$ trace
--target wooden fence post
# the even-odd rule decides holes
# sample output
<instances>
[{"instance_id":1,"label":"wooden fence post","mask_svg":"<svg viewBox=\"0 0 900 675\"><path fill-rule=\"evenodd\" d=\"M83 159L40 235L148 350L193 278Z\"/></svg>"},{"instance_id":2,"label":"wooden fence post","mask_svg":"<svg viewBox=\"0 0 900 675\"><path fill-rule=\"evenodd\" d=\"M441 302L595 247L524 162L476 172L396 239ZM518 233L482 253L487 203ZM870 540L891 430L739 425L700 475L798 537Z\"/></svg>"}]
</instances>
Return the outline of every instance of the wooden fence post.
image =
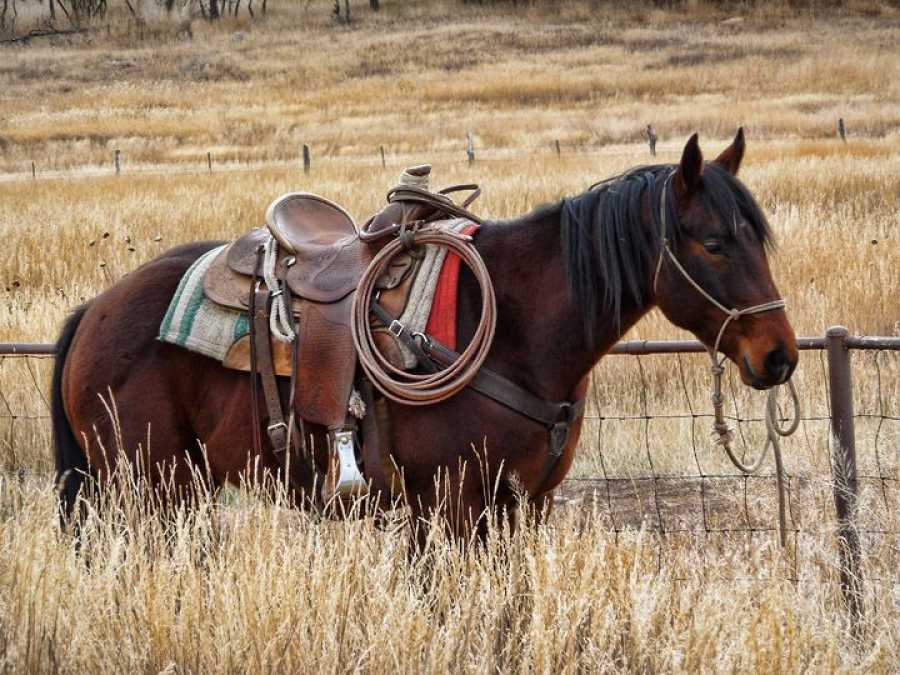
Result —
<instances>
[{"instance_id":1,"label":"wooden fence post","mask_svg":"<svg viewBox=\"0 0 900 675\"><path fill-rule=\"evenodd\" d=\"M212 173L212 169L211 154L209 151L207 154L208 169L209 173Z\"/></svg>"},{"instance_id":2,"label":"wooden fence post","mask_svg":"<svg viewBox=\"0 0 900 675\"><path fill-rule=\"evenodd\" d=\"M382 164L383 168L386 168L386 163L384 147L380 145L380 152Z\"/></svg>"},{"instance_id":3,"label":"wooden fence post","mask_svg":"<svg viewBox=\"0 0 900 675\"><path fill-rule=\"evenodd\" d=\"M850 616L852 630L855 634L859 631L864 612L860 541L856 525L857 497L857 472L850 355L846 342L849 332L844 326L835 326L828 329L826 333L830 405L831 409L831 430L833 445L831 466L834 485L834 498L838 524L837 532L841 587Z\"/></svg>"},{"instance_id":4,"label":"wooden fence post","mask_svg":"<svg viewBox=\"0 0 900 675\"><path fill-rule=\"evenodd\" d=\"M116 175L121 175L121 152L119 149L115 149L114 154L114 159L115 171Z\"/></svg>"},{"instance_id":5,"label":"wooden fence post","mask_svg":"<svg viewBox=\"0 0 900 675\"><path fill-rule=\"evenodd\" d=\"M468 163L471 164L475 161L475 157L474 144L472 132L467 132L466 136L467 138L467 146L466 151L467 153Z\"/></svg>"},{"instance_id":6,"label":"wooden fence post","mask_svg":"<svg viewBox=\"0 0 900 675\"><path fill-rule=\"evenodd\" d=\"M309 145L303 144L303 163L304 173L307 174L310 172L311 164L311 159Z\"/></svg>"},{"instance_id":7,"label":"wooden fence post","mask_svg":"<svg viewBox=\"0 0 900 675\"><path fill-rule=\"evenodd\" d=\"M561 151L559 139L555 140L555 148L557 156L560 157L561 155Z\"/></svg>"},{"instance_id":8,"label":"wooden fence post","mask_svg":"<svg viewBox=\"0 0 900 675\"><path fill-rule=\"evenodd\" d=\"M645 130L645 136L650 150L651 156L656 156L657 133L655 129L652 125L648 124Z\"/></svg>"},{"instance_id":9,"label":"wooden fence post","mask_svg":"<svg viewBox=\"0 0 900 675\"><path fill-rule=\"evenodd\" d=\"M843 142L846 142L846 133L845 124L843 118L839 118L838 122L838 126L837 128L839 136Z\"/></svg>"},{"instance_id":10,"label":"wooden fence post","mask_svg":"<svg viewBox=\"0 0 900 675\"><path fill-rule=\"evenodd\" d=\"M31 162L32 174L33 180L36 180L36 166L34 161Z\"/></svg>"}]
</instances>

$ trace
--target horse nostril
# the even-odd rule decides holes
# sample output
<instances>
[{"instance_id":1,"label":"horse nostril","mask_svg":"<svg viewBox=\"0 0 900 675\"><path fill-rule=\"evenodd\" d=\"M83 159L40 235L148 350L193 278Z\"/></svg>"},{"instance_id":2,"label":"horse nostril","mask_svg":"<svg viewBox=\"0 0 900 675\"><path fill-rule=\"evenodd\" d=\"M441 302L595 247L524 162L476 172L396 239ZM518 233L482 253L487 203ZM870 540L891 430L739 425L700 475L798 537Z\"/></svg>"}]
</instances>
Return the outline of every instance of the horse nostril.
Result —
<instances>
[{"instance_id":1,"label":"horse nostril","mask_svg":"<svg viewBox=\"0 0 900 675\"><path fill-rule=\"evenodd\" d=\"M779 381L784 381L790 372L792 367L792 363L786 351L783 347L780 346L767 354L764 363L767 372L770 376Z\"/></svg>"}]
</instances>

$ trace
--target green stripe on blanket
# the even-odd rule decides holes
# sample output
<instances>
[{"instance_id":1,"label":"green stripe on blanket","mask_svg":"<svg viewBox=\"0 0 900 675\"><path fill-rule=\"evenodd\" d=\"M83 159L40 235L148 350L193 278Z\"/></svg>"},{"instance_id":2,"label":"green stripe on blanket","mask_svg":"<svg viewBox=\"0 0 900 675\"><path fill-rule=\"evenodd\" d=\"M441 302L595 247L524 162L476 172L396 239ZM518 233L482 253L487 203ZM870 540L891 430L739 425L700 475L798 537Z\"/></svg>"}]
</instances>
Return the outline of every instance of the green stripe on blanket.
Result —
<instances>
[{"instance_id":1,"label":"green stripe on blanket","mask_svg":"<svg viewBox=\"0 0 900 675\"><path fill-rule=\"evenodd\" d=\"M209 251L194 262L181 279L160 327L159 340L180 346L190 350L222 361L234 342L249 333L249 319L248 314L225 308L210 301L203 292L203 277L214 259L222 250L223 246Z\"/></svg>"}]
</instances>

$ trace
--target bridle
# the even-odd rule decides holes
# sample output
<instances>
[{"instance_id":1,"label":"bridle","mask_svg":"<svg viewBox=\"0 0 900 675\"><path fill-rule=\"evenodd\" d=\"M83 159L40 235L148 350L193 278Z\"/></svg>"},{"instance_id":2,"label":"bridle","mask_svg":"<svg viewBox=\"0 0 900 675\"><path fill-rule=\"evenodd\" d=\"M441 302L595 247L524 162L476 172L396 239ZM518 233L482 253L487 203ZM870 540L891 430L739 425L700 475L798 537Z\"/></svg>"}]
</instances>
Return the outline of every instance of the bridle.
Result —
<instances>
[{"instance_id":1,"label":"bridle","mask_svg":"<svg viewBox=\"0 0 900 675\"><path fill-rule=\"evenodd\" d=\"M727 316L719 329L713 348L708 350L714 364L721 367L727 357L723 356L721 361L716 360L721 340L729 323L745 316L785 308L787 303L780 298L741 309L727 307L705 290L687 271L675 255L672 249L667 230L667 194L674 172L669 174L668 178L664 181L660 198L660 235L661 249L654 277L653 288L655 295L657 288L658 280L664 258L667 258L698 293Z\"/></svg>"},{"instance_id":2,"label":"bridle","mask_svg":"<svg viewBox=\"0 0 900 675\"><path fill-rule=\"evenodd\" d=\"M736 456L731 445L734 435L725 418L722 385L726 356L718 357L719 347L726 329L731 322L746 316L786 308L786 302L781 298L740 309L727 307L704 289L690 274L674 254L668 234L667 221L667 196L674 173L673 169L663 183L659 203L660 231L660 252L654 276L653 287L655 296L662 263L666 258L690 285L705 299L726 315L713 346L707 350L710 358L713 383L711 399L714 409L713 431L716 438L716 444L722 446L735 467L744 474L753 474L760 468L769 446L772 446L776 464L776 478L778 485L779 509L779 529L782 546L786 545L786 526L783 466L778 438L789 436L795 432L799 425L799 401L793 381L787 380L794 414L786 428L780 424L778 419L777 386L769 389L766 410L767 443L763 450L753 462L746 464Z\"/></svg>"}]
</instances>

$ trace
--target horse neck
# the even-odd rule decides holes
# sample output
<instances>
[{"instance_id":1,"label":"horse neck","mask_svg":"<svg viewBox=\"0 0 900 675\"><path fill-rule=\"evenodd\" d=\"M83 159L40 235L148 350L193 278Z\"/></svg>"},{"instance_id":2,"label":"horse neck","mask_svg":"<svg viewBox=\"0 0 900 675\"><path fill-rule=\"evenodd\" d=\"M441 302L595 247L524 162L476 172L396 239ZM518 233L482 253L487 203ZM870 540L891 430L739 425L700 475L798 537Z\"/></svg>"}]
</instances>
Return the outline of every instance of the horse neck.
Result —
<instances>
[{"instance_id":1,"label":"horse neck","mask_svg":"<svg viewBox=\"0 0 900 675\"><path fill-rule=\"evenodd\" d=\"M517 220L486 224L477 234L475 243L489 270L497 300L497 330L487 366L547 400L567 400L601 357L650 309L651 305L637 306L623 301L620 326L610 317L597 316L593 344L586 344L580 312L572 297L562 256L560 209L541 210ZM480 313L479 290L473 275L466 272L460 278L459 336L465 341L473 334Z\"/></svg>"}]
</instances>

